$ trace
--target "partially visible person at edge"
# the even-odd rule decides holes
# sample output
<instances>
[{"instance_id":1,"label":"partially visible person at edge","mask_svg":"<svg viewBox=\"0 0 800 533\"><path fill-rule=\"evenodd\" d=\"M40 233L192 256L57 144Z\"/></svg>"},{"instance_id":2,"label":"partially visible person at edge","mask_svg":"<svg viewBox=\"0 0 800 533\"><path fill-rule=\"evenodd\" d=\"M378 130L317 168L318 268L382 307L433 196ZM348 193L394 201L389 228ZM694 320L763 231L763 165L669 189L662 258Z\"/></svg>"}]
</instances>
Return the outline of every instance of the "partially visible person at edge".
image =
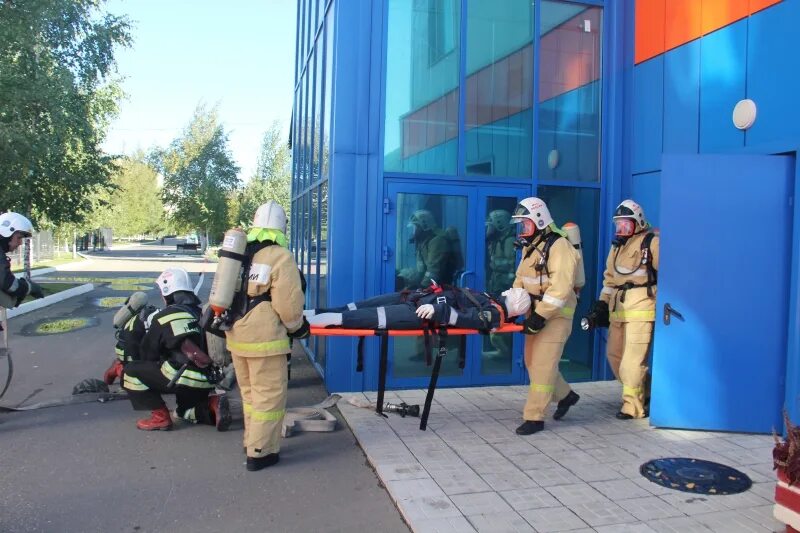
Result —
<instances>
[{"instance_id":1,"label":"partially visible person at edge","mask_svg":"<svg viewBox=\"0 0 800 533\"><path fill-rule=\"evenodd\" d=\"M8 254L14 252L22 244L24 239L32 237L33 229L32 223L23 215L12 212L7 212L0 215L0 249L3 253L4 261L0 261L0 290L9 297L4 299L9 303L5 307L17 307L28 296L41 299L44 295L40 286L34 282L23 278L18 278L12 273L10 261Z\"/></svg>"}]
</instances>

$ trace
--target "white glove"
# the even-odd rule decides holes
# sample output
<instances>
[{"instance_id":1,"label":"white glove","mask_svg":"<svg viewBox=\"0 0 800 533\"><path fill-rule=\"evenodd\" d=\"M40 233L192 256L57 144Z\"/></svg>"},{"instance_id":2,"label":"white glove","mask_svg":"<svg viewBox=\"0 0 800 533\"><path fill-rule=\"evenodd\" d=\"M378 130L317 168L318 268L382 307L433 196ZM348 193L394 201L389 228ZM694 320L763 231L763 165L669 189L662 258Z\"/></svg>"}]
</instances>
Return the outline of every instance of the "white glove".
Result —
<instances>
[{"instance_id":1,"label":"white glove","mask_svg":"<svg viewBox=\"0 0 800 533\"><path fill-rule=\"evenodd\" d=\"M322 313L309 318L308 319L311 326L321 327L336 326L340 326L342 323L342 313Z\"/></svg>"},{"instance_id":2,"label":"white glove","mask_svg":"<svg viewBox=\"0 0 800 533\"><path fill-rule=\"evenodd\" d=\"M416 309L416 313L419 318L428 320L432 318L434 314L434 306L431 304L423 304Z\"/></svg>"}]
</instances>

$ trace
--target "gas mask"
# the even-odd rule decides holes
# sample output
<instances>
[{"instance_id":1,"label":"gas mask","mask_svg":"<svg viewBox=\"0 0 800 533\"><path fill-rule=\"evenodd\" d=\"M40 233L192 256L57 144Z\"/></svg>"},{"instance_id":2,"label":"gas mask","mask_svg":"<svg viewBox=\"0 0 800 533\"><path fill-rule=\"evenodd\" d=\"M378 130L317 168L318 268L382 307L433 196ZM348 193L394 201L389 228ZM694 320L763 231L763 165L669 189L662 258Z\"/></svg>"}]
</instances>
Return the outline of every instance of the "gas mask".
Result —
<instances>
[{"instance_id":1,"label":"gas mask","mask_svg":"<svg viewBox=\"0 0 800 533\"><path fill-rule=\"evenodd\" d=\"M619 246L625 243L629 238L635 234L636 224L634 220L629 218L618 218L614 220L615 226L615 235L614 244Z\"/></svg>"},{"instance_id":2,"label":"gas mask","mask_svg":"<svg viewBox=\"0 0 800 533\"><path fill-rule=\"evenodd\" d=\"M533 221L528 218L522 218L519 223L520 227L517 238L514 242L514 247L519 249L529 246L533 241L535 234L536 236L537 229Z\"/></svg>"}]
</instances>

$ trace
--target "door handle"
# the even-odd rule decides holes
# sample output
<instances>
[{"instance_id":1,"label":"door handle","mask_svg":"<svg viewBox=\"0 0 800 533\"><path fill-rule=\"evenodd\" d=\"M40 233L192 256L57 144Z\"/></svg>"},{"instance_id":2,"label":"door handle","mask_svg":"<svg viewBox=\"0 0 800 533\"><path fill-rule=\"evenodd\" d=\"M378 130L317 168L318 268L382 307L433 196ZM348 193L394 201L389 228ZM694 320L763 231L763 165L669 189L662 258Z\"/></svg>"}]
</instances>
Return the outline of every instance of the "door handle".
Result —
<instances>
[{"instance_id":1,"label":"door handle","mask_svg":"<svg viewBox=\"0 0 800 533\"><path fill-rule=\"evenodd\" d=\"M465 288L465 281L467 276L471 274L475 274L475 272L473 271L464 271L459 277L458 286L462 288Z\"/></svg>"},{"instance_id":2,"label":"door handle","mask_svg":"<svg viewBox=\"0 0 800 533\"><path fill-rule=\"evenodd\" d=\"M674 316L681 321L685 321L685 320L682 314L673 308L671 306L668 302L664 306L663 320L664 324L668 326L671 322L671 317Z\"/></svg>"}]
</instances>

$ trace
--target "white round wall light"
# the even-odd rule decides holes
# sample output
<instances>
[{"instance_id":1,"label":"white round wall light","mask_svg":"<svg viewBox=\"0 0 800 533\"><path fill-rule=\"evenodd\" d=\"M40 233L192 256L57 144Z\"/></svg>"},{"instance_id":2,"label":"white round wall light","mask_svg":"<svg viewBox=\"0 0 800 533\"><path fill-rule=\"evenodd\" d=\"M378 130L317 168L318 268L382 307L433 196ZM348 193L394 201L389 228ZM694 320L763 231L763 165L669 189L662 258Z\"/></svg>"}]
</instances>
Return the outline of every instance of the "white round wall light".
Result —
<instances>
[{"instance_id":1,"label":"white round wall light","mask_svg":"<svg viewBox=\"0 0 800 533\"><path fill-rule=\"evenodd\" d=\"M737 129L744 130L750 128L756 120L757 112L757 108L755 102L750 99L743 99L736 104L733 111L732 118L734 124Z\"/></svg>"},{"instance_id":2,"label":"white round wall light","mask_svg":"<svg viewBox=\"0 0 800 533\"><path fill-rule=\"evenodd\" d=\"M548 168L552 169L556 168L559 162L559 153L557 149L552 149L549 153L547 159Z\"/></svg>"}]
</instances>

